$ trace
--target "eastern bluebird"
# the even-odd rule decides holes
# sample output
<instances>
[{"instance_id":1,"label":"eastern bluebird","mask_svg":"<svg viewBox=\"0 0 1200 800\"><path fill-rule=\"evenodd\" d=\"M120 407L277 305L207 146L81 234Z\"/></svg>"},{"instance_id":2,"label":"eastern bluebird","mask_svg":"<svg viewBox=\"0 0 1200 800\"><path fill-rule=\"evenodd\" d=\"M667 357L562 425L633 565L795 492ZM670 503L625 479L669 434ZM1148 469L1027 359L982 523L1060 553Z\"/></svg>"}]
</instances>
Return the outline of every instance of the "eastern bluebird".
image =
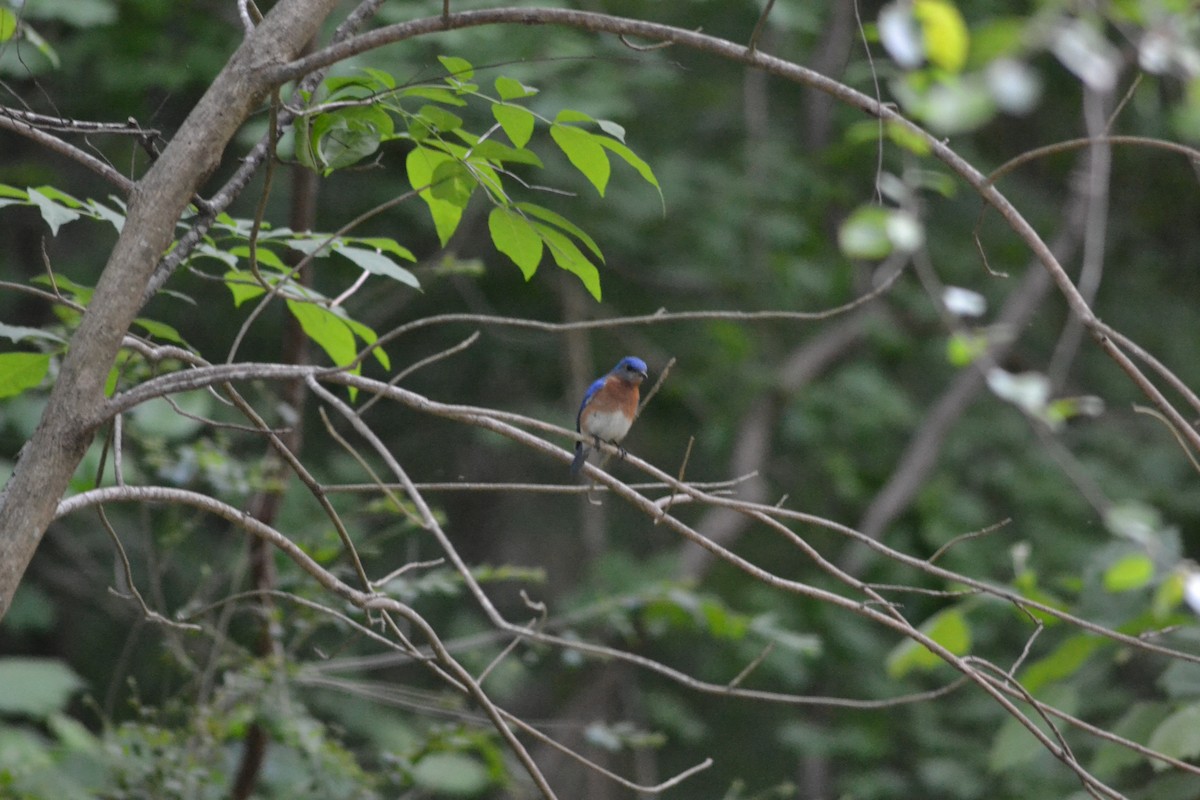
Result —
<instances>
[{"instance_id":1,"label":"eastern bluebird","mask_svg":"<svg viewBox=\"0 0 1200 800\"><path fill-rule=\"evenodd\" d=\"M592 436L598 446L601 440L617 445L627 434L636 416L639 399L639 384L648 376L647 366L640 358L629 356L624 358L605 376L592 383L583 397L577 417L576 431ZM571 466L571 474L579 474L591 448L582 441L577 441L575 458Z\"/></svg>"}]
</instances>

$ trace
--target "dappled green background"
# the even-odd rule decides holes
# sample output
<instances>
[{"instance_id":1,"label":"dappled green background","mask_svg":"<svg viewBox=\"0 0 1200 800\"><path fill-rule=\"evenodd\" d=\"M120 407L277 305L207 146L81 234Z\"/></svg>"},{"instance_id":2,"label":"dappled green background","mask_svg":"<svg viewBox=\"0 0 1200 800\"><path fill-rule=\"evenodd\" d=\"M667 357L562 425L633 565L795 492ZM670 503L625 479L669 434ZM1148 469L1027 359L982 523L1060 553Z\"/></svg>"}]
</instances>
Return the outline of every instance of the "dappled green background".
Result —
<instances>
[{"instance_id":1,"label":"dappled green background","mask_svg":"<svg viewBox=\"0 0 1200 800\"><path fill-rule=\"evenodd\" d=\"M378 333L428 315L456 312L563 321L694 310L818 311L848 302L870 288L875 267L838 249L839 224L874 195L877 172L949 174L933 160L878 140L876 125L825 97L677 47L638 52L613 39L563 29L508 27L462 31L386 48L346 64L387 70L401 83L441 79L440 54L468 58L484 86L501 73L541 89L530 106L549 116L566 106L625 126L628 144L654 168L665 200L621 162L601 199L539 130L531 146L547 165L527 179L571 193L529 195L581 225L605 250L600 304L548 259L530 282L488 240L486 204L477 201L444 249L420 201L403 204L353 233L393 237L417 254L420 292L374 277L348 306ZM248 724L263 721L271 737L261 797L526 796L528 788L481 716L404 659L359 660L384 651L342 623L286 600L277 609L289 668L278 671L253 654L258 621L226 604L200 616L204 635L144 624L136 605L116 597L113 547L94 514L81 513L53 527L0 629L0 655L46 662L0 661L0 797L225 797ZM911 269L877 303L826 321L682 321L563 334L463 323L424 327L388 345L393 366L404 367L480 331L472 348L405 378L404 386L439 400L511 410L569 427L584 383L630 352L672 372L625 444L671 473L695 436L687 477L709 482L738 476L737 450L760 419L766 432L749 465L760 473L763 500L856 526L895 470L919 425L965 368L946 357L949 334L930 294ZM1085 341L1055 394L1100 396L1106 411L1050 432L984 389L950 430L915 496L881 533L886 544L924 559L956 536L1010 519L1000 531L950 549L940 566L1057 601L1085 618L1136 633L1187 618L1150 612L1155 591L1181 556L1196 556L1197 476L1169 431L1131 406L1144 401L1114 365ZM716 764L666 797L1068 797L1078 782L978 690L877 711L757 704L704 695L629 667L521 645L487 679L497 701L621 773L652 784L711 755ZM574 495L439 490L428 494L454 542L511 620L531 618L518 590L549 605L552 628L629 649L711 682L726 683L774 642L746 687L876 700L948 684L950 669L888 671L898 638L848 613L768 589L728 567L699 560L676 536L610 499L598 507ZM56 69L26 45L0 53L7 104L87 120L135 120L170 137L242 35L232 2L26 0L24 13L62 60ZM1198 197L1186 159L1147 148L1115 147L1099 315L1196 385ZM1084 719L1146 743L1172 712L1197 708L1197 669L1096 642L1058 624L1041 632L1020 675L1029 689ZM1001 115L950 136L951 145L985 172L1032 148L1085 134L1080 81L1043 46L1058 7L962 3L981 70L1004 40L1042 82L1039 104L1026 116ZM226 525L183 509L110 508L148 603L169 617L246 589L245 540ZM158 404L131 415L124 461L127 480L188 485L242 505L261 475L262 441L231 430L210 430ZM366 417L417 481L564 483L567 466L476 429L380 404ZM932 268L943 284L969 287L988 298L985 326L1031 269L1028 251L991 215L979 227L993 277L972 241L981 201L951 180L951 191L919 194ZM872 92L899 72L876 42L868 64L859 32L830 5L779 0L759 47ZM42 246L58 275L93 285L115 236L111 225L74 221L52 238L34 208L5 207L0 218L0 279L21 283L43 273ZM234 309L218 263L199 260L146 308L210 360L222 360L249 308ZM477 675L502 648L449 568L413 570L391 587L432 622ZM369 494L334 495L372 575L439 554L436 544ZM972 651L1011 667L1034 628L1030 618L995 600L900 594L905 615L917 622L951 607L969 622ZM406 190L403 142L320 182L318 228L328 231ZM1040 158L1004 178L1000 186L1048 241L1061 232L1081 149ZM1185 75L1143 75L1112 127L1118 133L1180 139L1196 134ZM79 198L109 198L113 188L22 138L0 133L0 184L57 187ZM747 41L760 12L754 2L628 3L580 6ZM1080 761L1134 797L1193 797L1196 784L1094 740L1072 736ZM1196 14L1130 2L1089 22L1116 46L1122 71L1109 111L1137 73L1136 31L1174 21L1182 47L1192 45ZM1067 317L1064 303L1051 291L1018 331L1004 368L1045 373ZM805 526L798 531L826 557L877 583L953 589L879 557L864 557L839 535ZM348 577L336 535L299 484L289 488L278 527ZM787 577L844 592L790 544L760 528L731 539L734 551ZM310 407L305 462L326 483L364 482L363 470L326 437ZM8 470L36 422L45 389L0 404L0 469ZM534 750L561 797L630 796L548 750ZM0 289L0 323L64 329L47 303ZM255 323L238 356L246 361L279 359L284 314L277 306ZM1123 556L1149 552L1156 577L1123 593L1104 588L1106 569ZM1151 521L1149 545L1114 536L1096 500ZM129 141L76 137L124 171L144 169L145 157ZM253 120L207 189L216 187L266 127L265 114ZM334 295L357 275L349 264L319 263L316 287ZM802 382L787 369L839 334L845 341ZM439 13L441 3L384 3L380 23ZM286 225L291 172L278 171L267 219ZM324 603L305 576L279 560L279 588ZM191 412L233 421L233 413L202 393L183 401ZM1193 652L1200 641L1187 623L1160 640ZM1195 757L1195 743L1166 731L1157 746ZM673 512L703 528L721 521L680 505ZM230 213L252 217L261 178ZM276 416L268 386L245 390ZM78 478L80 490L93 482L99 447ZM491 124L482 105L466 123L477 132Z\"/></svg>"}]
</instances>

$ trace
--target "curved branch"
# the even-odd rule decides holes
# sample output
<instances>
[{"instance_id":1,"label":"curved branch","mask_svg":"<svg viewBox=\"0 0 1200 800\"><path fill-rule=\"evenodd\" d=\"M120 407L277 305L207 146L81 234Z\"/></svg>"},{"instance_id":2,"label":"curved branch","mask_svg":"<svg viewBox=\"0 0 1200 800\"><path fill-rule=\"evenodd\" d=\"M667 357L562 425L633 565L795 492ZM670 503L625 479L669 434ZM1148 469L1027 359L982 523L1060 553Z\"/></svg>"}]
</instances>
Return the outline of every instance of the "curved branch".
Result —
<instances>
[{"instance_id":1,"label":"curved branch","mask_svg":"<svg viewBox=\"0 0 1200 800\"><path fill-rule=\"evenodd\" d=\"M172 373L152 379L128 391L112 397L96 425L145 401L167 394L193 390L228 381L257 379L288 380L310 377L383 395L417 411L485 428L564 463L569 463L574 454L516 426L520 425L572 440L579 436L573 431L517 414L478 407L440 403L401 387L389 386L381 381L324 367L245 363L200 368ZM756 504L707 492L674 477L632 454L625 455L628 463L652 477L658 483L707 505L789 519L821 527L861 543L891 559L936 578L953 583L960 583L1011 603L1049 616L1124 645L1176 659L1200 663L1200 655L1179 651L1115 631L995 585L949 570L891 548L851 527L814 515L773 506ZM662 508L629 486L598 470L593 472L608 490L647 512L655 519L663 519ZM681 533L725 560L725 553L736 559L732 564L747 563L683 525ZM832 593L823 593L838 604L857 612L860 604ZM789 582L783 588L808 590L807 585ZM402 480L405 489L416 485Z\"/></svg>"},{"instance_id":2,"label":"curved branch","mask_svg":"<svg viewBox=\"0 0 1200 800\"><path fill-rule=\"evenodd\" d=\"M0 111L0 129L9 130L33 141L51 151L63 156L84 166L118 188L123 194L128 195L133 191L135 184L108 164L82 149L72 145L28 122L14 117L8 109Z\"/></svg>"},{"instance_id":3,"label":"curved branch","mask_svg":"<svg viewBox=\"0 0 1200 800\"><path fill-rule=\"evenodd\" d=\"M516 636L605 658L616 658L638 665L700 691L797 704L855 705L855 701L784 695L702 683L650 659L599 645L549 635L509 622L499 613L459 556L407 475L383 445L350 408L315 382L319 378L385 394L411 408L486 428L566 462L572 457L568 452L499 419L520 419L518 415L442 404L379 381L329 370L271 365L234 365L193 370L153 380L159 390L186 377L186 388L196 388L203 380L228 379L233 371L244 377L272 373L272 377L305 377L311 388L337 409L389 465L413 501L427 529L435 536L489 620L499 629ZM851 611L921 643L986 692L1088 786L1108 795L1113 790L1101 783L1042 731L1000 690L961 657L955 655L914 627L884 602L889 614L865 603L803 583L782 578L709 541L679 520L663 512L660 506L611 476L592 467L592 478L658 522L664 524L764 584ZM706 503L739 509L780 532L814 555L790 529L774 523L771 517L780 516L820 526L855 538L907 565L945 579L963 583L1024 608L1033 608L1111 639L1154 652L1194 661L1200 658L1165 648L1116 632L979 581L949 571L891 549L847 527L819 517L710 495L681 482L630 454L628 462L677 491ZM839 572L817 555L818 564L847 584L876 597L872 589ZM532 427L553 430L568 438L572 433L534 420L526 420ZM143 387L112 399L112 404L122 406ZM894 705L896 700L862 702Z\"/></svg>"},{"instance_id":4,"label":"curved branch","mask_svg":"<svg viewBox=\"0 0 1200 800\"><path fill-rule=\"evenodd\" d=\"M796 535L761 512L752 512L760 521L783 530L827 572L883 605L884 612L865 602L856 601L818 587L781 577L717 545L662 509L654 502L589 463L585 468L596 482L605 484L623 499L659 523L663 523L763 584L838 607L869 619L921 644L978 686L1038 740L1043 747L1073 771L1084 787L1112 797L1122 796L1094 776L1076 760L1068 748L1061 745L1044 732L1003 693L967 662L909 622L870 588L833 567ZM530 629L510 623L499 613L447 537L437 520L396 459L377 436L349 406L320 385L313 375L306 379L310 388L341 413L358 433L362 435L398 478L424 521L424 526L438 541L479 605L495 626L518 636L532 636ZM498 421L484 418L477 422L511 438L529 437L526 433ZM635 461L635 465L659 479L673 480L667 474L644 462ZM579 643L561 640L559 645L584 650ZM701 494L674 480L680 489L697 496ZM398 390L375 381L371 381L379 389ZM561 457L571 456L557 448Z\"/></svg>"}]
</instances>

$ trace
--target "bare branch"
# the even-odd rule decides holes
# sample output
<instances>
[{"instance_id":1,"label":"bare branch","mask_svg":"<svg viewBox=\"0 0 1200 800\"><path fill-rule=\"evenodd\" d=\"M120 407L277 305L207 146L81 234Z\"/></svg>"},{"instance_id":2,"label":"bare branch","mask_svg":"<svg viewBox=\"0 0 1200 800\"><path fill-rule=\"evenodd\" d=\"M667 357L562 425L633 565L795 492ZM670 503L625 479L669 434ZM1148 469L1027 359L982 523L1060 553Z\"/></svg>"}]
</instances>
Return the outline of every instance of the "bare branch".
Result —
<instances>
[{"instance_id":1,"label":"bare branch","mask_svg":"<svg viewBox=\"0 0 1200 800\"><path fill-rule=\"evenodd\" d=\"M5 129L24 136L51 151L63 156L84 166L110 183L126 195L132 192L135 184L108 164L93 155L46 132L39 127L23 119L16 118L8 113L10 109L4 109L0 114L0 129Z\"/></svg>"},{"instance_id":2,"label":"bare branch","mask_svg":"<svg viewBox=\"0 0 1200 800\"><path fill-rule=\"evenodd\" d=\"M251 379L289 380L299 377L357 387L363 391L383 393L412 409L490 430L564 463L569 463L574 455L513 425L546 431L565 439L576 440L576 432L515 414L468 406L438 403L401 387L390 387L380 381L327 368L270 364L236 364L195 369L157 377L111 399L104 410L104 419L164 393L190 390L225 381ZM1200 663L1200 656L1147 642L1075 616L1054 607L1033 601L1009 590L944 568L891 548L860 531L825 518L802 512L725 497L677 481L673 476L628 453L627 462L669 488L712 506L727 508L752 515L788 519L821 527L864 545L890 559L945 581L961 583L1005 600L1028 607L1117 642L1170 657ZM844 597L771 575L707 539L671 516L662 519L680 534L738 568L774 587L816 597L857 613L865 610L869 616L878 614ZM660 506L610 475L593 470L603 486L654 518L662 517ZM494 610L480 589L479 595L491 617ZM416 486L406 476L401 481L406 488ZM492 620L498 624L508 625L497 613ZM422 519L437 521L422 511Z\"/></svg>"}]
</instances>

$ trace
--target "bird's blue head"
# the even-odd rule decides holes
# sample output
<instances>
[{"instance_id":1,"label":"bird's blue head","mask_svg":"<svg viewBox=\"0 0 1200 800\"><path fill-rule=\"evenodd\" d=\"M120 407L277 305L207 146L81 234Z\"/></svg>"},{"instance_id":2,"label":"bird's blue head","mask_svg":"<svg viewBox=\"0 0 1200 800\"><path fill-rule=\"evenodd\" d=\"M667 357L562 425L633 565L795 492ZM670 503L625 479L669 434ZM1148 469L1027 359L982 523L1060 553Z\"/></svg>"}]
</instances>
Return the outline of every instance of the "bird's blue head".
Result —
<instances>
[{"instance_id":1,"label":"bird's blue head","mask_svg":"<svg viewBox=\"0 0 1200 800\"><path fill-rule=\"evenodd\" d=\"M646 364L642 359L632 356L627 356L620 361L610 373L626 381L633 383L639 383L648 376L648 369Z\"/></svg>"}]
</instances>

